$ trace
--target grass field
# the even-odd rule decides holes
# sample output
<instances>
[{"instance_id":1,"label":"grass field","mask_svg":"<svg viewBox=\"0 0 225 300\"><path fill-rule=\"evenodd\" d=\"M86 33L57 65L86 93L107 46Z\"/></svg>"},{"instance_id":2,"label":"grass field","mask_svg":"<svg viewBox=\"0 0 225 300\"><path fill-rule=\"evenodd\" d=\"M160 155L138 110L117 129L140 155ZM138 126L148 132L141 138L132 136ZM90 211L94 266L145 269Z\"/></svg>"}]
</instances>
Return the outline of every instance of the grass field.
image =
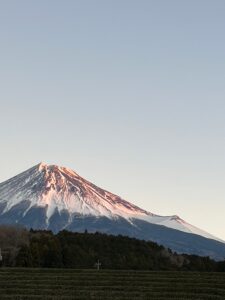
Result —
<instances>
[{"instance_id":1,"label":"grass field","mask_svg":"<svg viewBox=\"0 0 225 300\"><path fill-rule=\"evenodd\" d=\"M83 299L100 299L104 300L129 299L204 299L225 299L225 273L167 272L127 271L111 271L101 270L98 272L94 270L73 270L51 269L0 269L0 299Z\"/></svg>"}]
</instances>

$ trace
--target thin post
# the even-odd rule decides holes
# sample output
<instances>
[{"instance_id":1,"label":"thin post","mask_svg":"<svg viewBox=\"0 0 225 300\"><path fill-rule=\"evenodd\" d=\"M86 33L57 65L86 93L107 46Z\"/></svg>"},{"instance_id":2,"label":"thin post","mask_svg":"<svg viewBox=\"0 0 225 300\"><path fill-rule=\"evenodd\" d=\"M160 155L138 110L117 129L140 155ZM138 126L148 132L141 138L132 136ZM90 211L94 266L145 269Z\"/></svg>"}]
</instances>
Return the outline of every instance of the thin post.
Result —
<instances>
[{"instance_id":1,"label":"thin post","mask_svg":"<svg viewBox=\"0 0 225 300\"><path fill-rule=\"evenodd\" d=\"M95 265L98 271L100 270L101 262L100 264L99 259L96 264L95 262Z\"/></svg>"}]
</instances>

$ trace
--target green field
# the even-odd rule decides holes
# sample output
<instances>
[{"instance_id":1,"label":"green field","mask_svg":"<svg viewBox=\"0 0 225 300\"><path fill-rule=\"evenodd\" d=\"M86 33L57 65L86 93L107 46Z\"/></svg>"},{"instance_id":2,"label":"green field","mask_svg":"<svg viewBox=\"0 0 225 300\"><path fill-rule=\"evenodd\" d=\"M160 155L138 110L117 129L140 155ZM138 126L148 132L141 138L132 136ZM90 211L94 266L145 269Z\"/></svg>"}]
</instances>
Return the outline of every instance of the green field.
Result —
<instances>
[{"instance_id":1,"label":"green field","mask_svg":"<svg viewBox=\"0 0 225 300\"><path fill-rule=\"evenodd\" d=\"M91 299L109 299L113 300L120 299L207 299L225 299L225 273L170 272L129 271L113 271L101 270L98 272L94 270L73 270L51 269L0 269L0 299Z\"/></svg>"}]
</instances>

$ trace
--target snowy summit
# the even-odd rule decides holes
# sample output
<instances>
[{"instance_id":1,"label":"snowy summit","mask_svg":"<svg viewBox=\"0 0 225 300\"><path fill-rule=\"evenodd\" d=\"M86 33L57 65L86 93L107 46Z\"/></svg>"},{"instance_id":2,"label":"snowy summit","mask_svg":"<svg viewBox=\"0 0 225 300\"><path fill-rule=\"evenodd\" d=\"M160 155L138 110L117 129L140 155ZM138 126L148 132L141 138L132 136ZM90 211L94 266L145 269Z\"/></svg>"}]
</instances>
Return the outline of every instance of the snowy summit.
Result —
<instances>
[{"instance_id":1,"label":"snowy summit","mask_svg":"<svg viewBox=\"0 0 225 300\"><path fill-rule=\"evenodd\" d=\"M28 219L30 214L36 210L36 214L41 214L46 228L50 227L51 221L56 215L63 216L68 215L66 223L64 217L63 227L66 228L73 220L77 216L83 216L104 217L114 220L121 218L125 219L132 224L135 218L149 223L161 225L178 230L189 233L197 234L210 239L218 239L208 233L189 224L177 216L159 216L138 207L125 200L118 196L100 188L83 178L71 169L54 165L49 165L41 163L28 170L0 184L0 214L3 216L10 212L14 212L14 221L19 222Z\"/></svg>"}]
</instances>

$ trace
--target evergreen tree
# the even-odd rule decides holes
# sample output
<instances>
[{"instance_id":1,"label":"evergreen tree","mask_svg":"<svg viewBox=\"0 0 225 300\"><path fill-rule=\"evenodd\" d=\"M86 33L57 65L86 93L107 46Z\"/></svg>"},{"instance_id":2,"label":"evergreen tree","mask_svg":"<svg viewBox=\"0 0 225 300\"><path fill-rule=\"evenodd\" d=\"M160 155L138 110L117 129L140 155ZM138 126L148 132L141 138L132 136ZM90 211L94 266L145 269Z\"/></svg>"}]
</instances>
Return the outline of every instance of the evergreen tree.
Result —
<instances>
[{"instance_id":1,"label":"evergreen tree","mask_svg":"<svg viewBox=\"0 0 225 300\"><path fill-rule=\"evenodd\" d=\"M32 257L30 249L28 246L25 245L21 247L18 254L16 258L16 266L19 267L30 267L34 266L32 264Z\"/></svg>"}]
</instances>

